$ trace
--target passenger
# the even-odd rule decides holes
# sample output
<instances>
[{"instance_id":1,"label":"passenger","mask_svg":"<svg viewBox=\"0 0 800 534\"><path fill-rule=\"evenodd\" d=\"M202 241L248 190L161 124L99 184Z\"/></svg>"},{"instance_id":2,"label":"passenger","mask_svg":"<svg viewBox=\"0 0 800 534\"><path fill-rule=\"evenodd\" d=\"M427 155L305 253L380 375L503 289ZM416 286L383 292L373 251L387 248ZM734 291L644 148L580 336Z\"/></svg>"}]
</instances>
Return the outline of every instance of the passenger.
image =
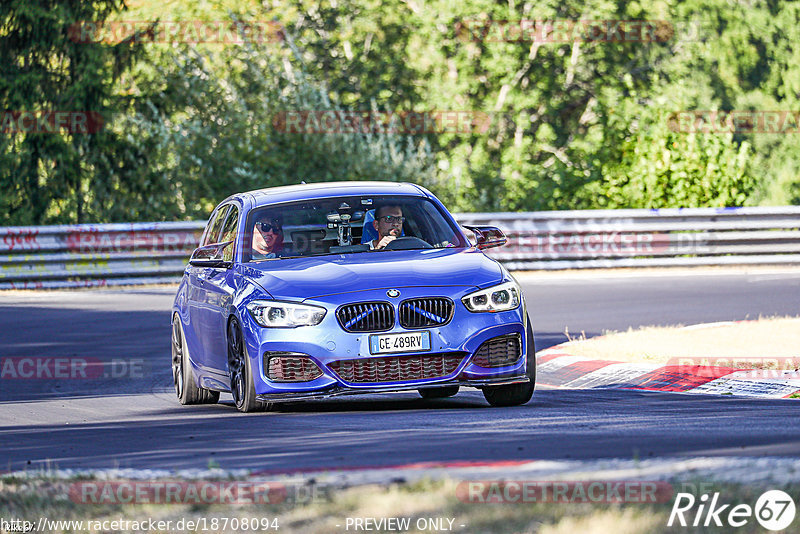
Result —
<instances>
[{"instance_id":1,"label":"passenger","mask_svg":"<svg viewBox=\"0 0 800 534\"><path fill-rule=\"evenodd\" d=\"M384 205L376 208L375 215L375 219L372 223L378 234L377 238L369 242L370 250L379 250L384 249L387 245L398 237L402 235L402 230L405 219L403 215L402 208L398 205Z\"/></svg>"},{"instance_id":2,"label":"passenger","mask_svg":"<svg viewBox=\"0 0 800 534\"><path fill-rule=\"evenodd\" d=\"M269 259L279 257L283 251L283 238L282 223L280 219L275 217L266 217L261 220L256 222L253 233L252 256L253 260Z\"/></svg>"}]
</instances>

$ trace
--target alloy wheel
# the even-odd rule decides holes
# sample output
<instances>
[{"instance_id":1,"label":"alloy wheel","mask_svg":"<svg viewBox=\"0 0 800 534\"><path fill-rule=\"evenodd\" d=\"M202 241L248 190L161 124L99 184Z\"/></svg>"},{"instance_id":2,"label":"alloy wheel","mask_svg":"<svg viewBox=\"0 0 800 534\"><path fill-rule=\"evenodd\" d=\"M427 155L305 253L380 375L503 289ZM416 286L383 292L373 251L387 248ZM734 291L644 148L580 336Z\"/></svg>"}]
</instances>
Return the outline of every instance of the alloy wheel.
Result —
<instances>
[{"instance_id":1,"label":"alloy wheel","mask_svg":"<svg viewBox=\"0 0 800 534\"><path fill-rule=\"evenodd\" d=\"M228 330L228 361L231 383L231 392L235 403L238 408L243 405L245 394L245 369L244 354L241 335L234 321L231 321Z\"/></svg>"},{"instance_id":2,"label":"alloy wheel","mask_svg":"<svg viewBox=\"0 0 800 534\"><path fill-rule=\"evenodd\" d=\"M178 398L182 397L184 388L183 365L183 345L179 321L176 317L173 321L172 336L172 368L175 391Z\"/></svg>"}]
</instances>

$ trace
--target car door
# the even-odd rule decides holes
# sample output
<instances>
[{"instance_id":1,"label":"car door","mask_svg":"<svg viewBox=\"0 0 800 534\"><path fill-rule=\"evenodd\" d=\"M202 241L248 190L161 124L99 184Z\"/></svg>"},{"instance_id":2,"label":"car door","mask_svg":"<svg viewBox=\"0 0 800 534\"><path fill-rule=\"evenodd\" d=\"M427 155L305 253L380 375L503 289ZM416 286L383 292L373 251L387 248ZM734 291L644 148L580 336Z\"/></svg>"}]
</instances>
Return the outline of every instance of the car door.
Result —
<instances>
[{"instance_id":1,"label":"car door","mask_svg":"<svg viewBox=\"0 0 800 534\"><path fill-rule=\"evenodd\" d=\"M190 266L188 270L189 292L188 306L190 331L194 335L186 334L190 354L193 362L205 370L214 369L214 356L212 351L214 346L212 339L221 335L213 331L218 327L215 315L218 310L218 304L215 300L213 288L209 280L219 276L222 269L194 266ZM201 241L201 247L219 242L222 230L227 215L231 208L230 203L218 207L212 214Z\"/></svg>"},{"instance_id":2,"label":"car door","mask_svg":"<svg viewBox=\"0 0 800 534\"><path fill-rule=\"evenodd\" d=\"M234 291L234 268L208 268L204 274L204 287L207 303L206 307L208 330L205 338L206 358L204 364L215 371L227 374L227 321ZM240 211L237 205L231 205L223 223L219 239L220 243L232 241L232 245L226 248L224 252L224 260L232 262L236 256L237 237Z\"/></svg>"}]
</instances>

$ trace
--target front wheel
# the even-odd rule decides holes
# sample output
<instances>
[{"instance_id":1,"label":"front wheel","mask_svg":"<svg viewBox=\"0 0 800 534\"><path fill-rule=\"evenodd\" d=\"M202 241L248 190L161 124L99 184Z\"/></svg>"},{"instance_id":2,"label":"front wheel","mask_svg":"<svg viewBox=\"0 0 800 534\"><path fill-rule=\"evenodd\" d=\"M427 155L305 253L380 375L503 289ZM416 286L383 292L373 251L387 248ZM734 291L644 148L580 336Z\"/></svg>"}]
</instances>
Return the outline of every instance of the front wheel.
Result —
<instances>
[{"instance_id":1,"label":"front wheel","mask_svg":"<svg viewBox=\"0 0 800 534\"><path fill-rule=\"evenodd\" d=\"M528 316L527 321L526 346L527 344L526 357L526 373L529 379L527 383L485 387L483 391L484 396L490 405L498 407L505 407L522 405L530 401L534 392L536 367L534 337L530 319Z\"/></svg>"},{"instance_id":2,"label":"front wheel","mask_svg":"<svg viewBox=\"0 0 800 534\"><path fill-rule=\"evenodd\" d=\"M231 318L228 327L228 364L232 396L237 409L241 412L248 412L263 411L267 405L263 402L256 399L251 361L247 355L240 327L236 318Z\"/></svg>"}]
</instances>

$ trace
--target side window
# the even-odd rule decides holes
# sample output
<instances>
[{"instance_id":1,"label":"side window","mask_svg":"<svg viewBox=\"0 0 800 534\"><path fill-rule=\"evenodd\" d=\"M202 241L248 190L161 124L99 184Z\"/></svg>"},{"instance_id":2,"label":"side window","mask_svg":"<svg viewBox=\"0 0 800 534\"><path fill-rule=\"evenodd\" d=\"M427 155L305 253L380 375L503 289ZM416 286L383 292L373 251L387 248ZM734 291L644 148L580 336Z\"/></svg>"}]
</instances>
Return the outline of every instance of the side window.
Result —
<instances>
[{"instance_id":1,"label":"side window","mask_svg":"<svg viewBox=\"0 0 800 534\"><path fill-rule=\"evenodd\" d=\"M222 235L219 242L235 241L238 226L238 209L236 206L232 206L228 213L227 217L225 220L222 230Z\"/></svg>"},{"instance_id":2,"label":"side window","mask_svg":"<svg viewBox=\"0 0 800 534\"><path fill-rule=\"evenodd\" d=\"M235 242L238 229L238 208L235 206L231 206L222 228L222 233L219 242L223 242L234 241L234 244L225 248L223 260L232 261L236 245Z\"/></svg>"},{"instance_id":3,"label":"side window","mask_svg":"<svg viewBox=\"0 0 800 534\"><path fill-rule=\"evenodd\" d=\"M222 206L216 213L209 222L205 232L203 241L201 246L217 243L221 228L226 214L229 210L229 206Z\"/></svg>"}]
</instances>

